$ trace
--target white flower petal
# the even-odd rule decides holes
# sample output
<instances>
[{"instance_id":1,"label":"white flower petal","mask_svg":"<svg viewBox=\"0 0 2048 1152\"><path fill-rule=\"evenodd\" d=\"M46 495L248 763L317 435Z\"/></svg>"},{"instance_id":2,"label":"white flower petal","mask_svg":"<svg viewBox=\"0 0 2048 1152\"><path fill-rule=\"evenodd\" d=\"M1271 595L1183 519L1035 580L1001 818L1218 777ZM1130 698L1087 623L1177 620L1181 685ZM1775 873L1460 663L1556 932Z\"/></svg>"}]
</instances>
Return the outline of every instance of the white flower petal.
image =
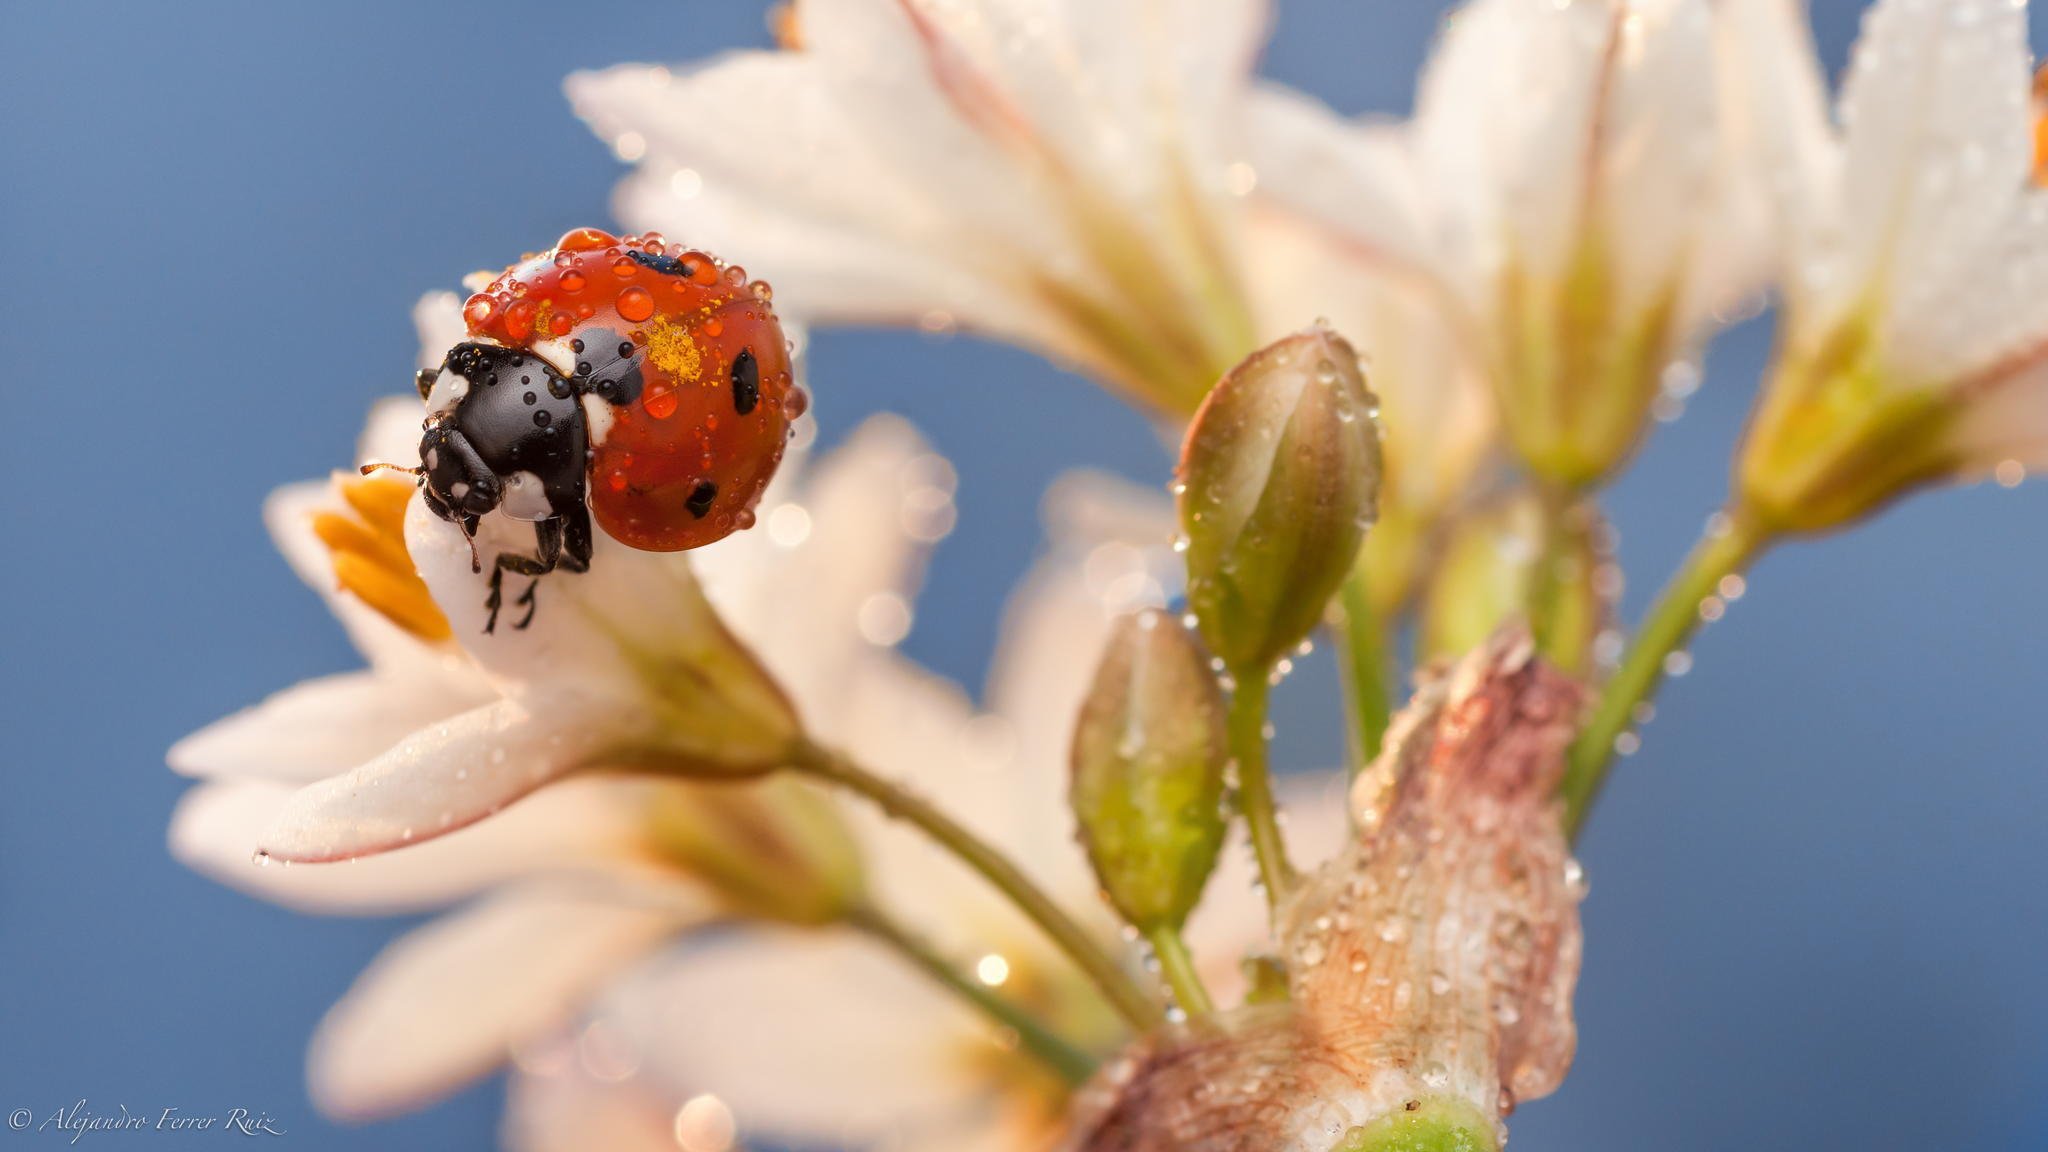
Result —
<instances>
[{"instance_id":1,"label":"white flower petal","mask_svg":"<svg viewBox=\"0 0 2048 1152\"><path fill-rule=\"evenodd\" d=\"M758 508L759 526L692 554L706 596L797 702L813 734L828 742L839 740L853 704L845 688L889 645L878 612L900 613L906 622L931 543L951 526L953 472L900 417L876 416L863 423L800 484L771 492Z\"/></svg>"},{"instance_id":2,"label":"white flower petal","mask_svg":"<svg viewBox=\"0 0 2048 1152\"><path fill-rule=\"evenodd\" d=\"M946 1123L971 1103L980 1086L972 1066L976 1044L988 1044L988 1026L969 1009L890 953L859 937L768 929L705 941L636 978L611 999L616 1009L604 1015L636 1040L648 1068L667 1082L725 1100L745 1136L805 1144L865 1146Z\"/></svg>"},{"instance_id":3,"label":"white flower petal","mask_svg":"<svg viewBox=\"0 0 2048 1152\"><path fill-rule=\"evenodd\" d=\"M635 1076L618 1083L590 1074L564 1043L555 1066L542 1071L517 1070L509 1080L505 1115L501 1128L501 1144L511 1152L589 1152L590 1148L613 1152L678 1152L677 1103L669 1094ZM679 1152L696 1152L687 1143Z\"/></svg>"},{"instance_id":4,"label":"white flower petal","mask_svg":"<svg viewBox=\"0 0 2048 1152\"><path fill-rule=\"evenodd\" d=\"M1289 299L1315 294L1319 264L1361 263L1379 272L1436 286L1444 276L1459 289L1471 287L1442 265L1433 248L1435 225L1408 134L1390 125L1345 120L1309 95L1267 84L1252 94L1247 106L1247 141L1261 197L1313 221L1320 230L1320 261L1291 261L1283 274L1269 271L1264 243L1253 243L1262 256L1251 269L1274 282L1259 295L1269 329L1297 330L1332 305L1310 302L1307 317ZM1352 260L1332 260L1332 249L1342 249Z\"/></svg>"},{"instance_id":5,"label":"white flower petal","mask_svg":"<svg viewBox=\"0 0 2048 1152\"><path fill-rule=\"evenodd\" d=\"M494 513L485 517L473 549L456 525L441 520L416 498L407 511L407 548L460 644L508 696L527 699L535 710L602 713L608 709L662 721L659 732L629 728L621 738L660 736L665 749L727 764L772 767L797 733L791 704L715 613L692 573L686 554L641 552L596 530L591 568L581 574L559 569L534 581L507 573L502 593L504 608L495 631L487 631L490 570L499 551L533 554L533 527ZM534 597L530 620L518 601L530 588Z\"/></svg>"},{"instance_id":6,"label":"white flower petal","mask_svg":"<svg viewBox=\"0 0 2048 1152\"><path fill-rule=\"evenodd\" d=\"M381 755L348 773L302 788L287 803L258 843L258 850L280 861L327 862L366 856L434 838L475 823L554 780L603 760L606 755L645 738L646 717L626 708L606 710L593 701L558 701L547 707L503 699L415 732Z\"/></svg>"},{"instance_id":7,"label":"white flower petal","mask_svg":"<svg viewBox=\"0 0 2048 1152\"><path fill-rule=\"evenodd\" d=\"M1453 267L1477 269L1489 281L1513 258L1524 273L1543 281L1561 276L1577 245L1581 209L1592 175L1601 105L1619 9L1606 3L1555 4L1552 0L1476 0L1459 11L1425 69L1417 93L1416 144L1425 180L1443 216L1442 250L1455 255Z\"/></svg>"},{"instance_id":8,"label":"white flower petal","mask_svg":"<svg viewBox=\"0 0 2048 1152\"><path fill-rule=\"evenodd\" d=\"M449 290L425 293L416 304L412 314L420 346L418 363L421 368L437 368L441 366L449 349L468 338L467 325L461 314L462 298ZM413 447L417 447L417 430Z\"/></svg>"},{"instance_id":9,"label":"white flower petal","mask_svg":"<svg viewBox=\"0 0 2048 1152\"><path fill-rule=\"evenodd\" d=\"M398 915L435 909L513 878L544 872L640 869L635 857L643 816L637 803L639 786L621 779L560 782L486 821L411 848L338 865L286 867L278 863L261 866L253 859L260 837L292 795L291 789L265 782L202 785L186 793L173 813L169 835L171 854L186 865L222 883L285 906L314 914Z\"/></svg>"},{"instance_id":10,"label":"white flower petal","mask_svg":"<svg viewBox=\"0 0 2048 1152\"><path fill-rule=\"evenodd\" d=\"M415 930L385 950L323 1021L309 1055L309 1081L316 1103L330 1115L358 1120L388 1115L427 1103L489 1072L506 1060L513 1045L561 1026L619 971L702 916L681 893L667 903L636 900L616 892L535 888L511 891Z\"/></svg>"},{"instance_id":11,"label":"white flower petal","mask_svg":"<svg viewBox=\"0 0 2048 1152\"><path fill-rule=\"evenodd\" d=\"M1718 85L1723 97L1722 123L1729 136L1729 152L1761 174L1764 190L1781 223L1776 241L1779 281L1801 295L1830 273L1825 265L1839 194L1841 151L1830 120L1826 85L1807 24L1804 5L1796 0L1725 0L1716 15Z\"/></svg>"},{"instance_id":12,"label":"white flower petal","mask_svg":"<svg viewBox=\"0 0 2048 1152\"><path fill-rule=\"evenodd\" d=\"M410 733L490 701L495 695L475 676L397 677L377 670L339 674L303 682L185 737L171 748L166 757L173 770L195 777L251 777L306 784L350 770L387 751Z\"/></svg>"},{"instance_id":13,"label":"white flower petal","mask_svg":"<svg viewBox=\"0 0 2048 1152\"><path fill-rule=\"evenodd\" d=\"M1897 326L1896 362L1909 375L1946 366L1942 344L1928 340L1915 314L1934 304L1958 305L1952 300L1916 297L1914 287L1943 285L1992 254L2028 179L2032 153L2025 7L2006 3L1928 3L1881 0L1869 9L1840 101L1847 142L1842 172L1841 226L1849 240L1841 274L1844 284L1889 288L1885 304Z\"/></svg>"}]
</instances>

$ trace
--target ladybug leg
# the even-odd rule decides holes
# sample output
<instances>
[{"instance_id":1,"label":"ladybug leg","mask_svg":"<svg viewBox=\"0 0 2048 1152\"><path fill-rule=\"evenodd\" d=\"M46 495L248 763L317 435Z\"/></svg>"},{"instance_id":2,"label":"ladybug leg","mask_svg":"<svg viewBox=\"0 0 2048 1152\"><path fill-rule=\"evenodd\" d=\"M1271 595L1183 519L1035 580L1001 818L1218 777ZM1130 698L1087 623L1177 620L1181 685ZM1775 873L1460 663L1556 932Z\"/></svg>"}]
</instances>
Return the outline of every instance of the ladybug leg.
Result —
<instances>
[{"instance_id":1,"label":"ladybug leg","mask_svg":"<svg viewBox=\"0 0 2048 1152\"><path fill-rule=\"evenodd\" d=\"M483 631L487 634L493 634L502 602L502 587L503 567L494 567L489 583L489 591L485 602L485 606L489 614Z\"/></svg>"},{"instance_id":2,"label":"ladybug leg","mask_svg":"<svg viewBox=\"0 0 2048 1152\"><path fill-rule=\"evenodd\" d=\"M559 565L565 570L578 573L588 571L592 554L593 544L591 522L588 508L579 502L571 510L556 521L559 526L561 550Z\"/></svg>"}]
</instances>

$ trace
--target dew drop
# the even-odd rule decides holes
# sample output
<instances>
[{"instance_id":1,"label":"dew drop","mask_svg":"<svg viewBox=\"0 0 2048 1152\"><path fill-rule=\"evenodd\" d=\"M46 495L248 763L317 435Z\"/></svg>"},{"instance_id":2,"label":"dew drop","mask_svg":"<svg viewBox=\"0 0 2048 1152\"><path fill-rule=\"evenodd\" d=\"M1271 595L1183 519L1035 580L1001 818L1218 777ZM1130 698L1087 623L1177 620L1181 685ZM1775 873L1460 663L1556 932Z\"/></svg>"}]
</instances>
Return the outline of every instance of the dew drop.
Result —
<instances>
[{"instance_id":1,"label":"dew drop","mask_svg":"<svg viewBox=\"0 0 2048 1152\"><path fill-rule=\"evenodd\" d=\"M619 315L629 322L640 322L649 319L655 311L654 297L645 289L636 285L622 291L617 298L616 305Z\"/></svg>"}]
</instances>

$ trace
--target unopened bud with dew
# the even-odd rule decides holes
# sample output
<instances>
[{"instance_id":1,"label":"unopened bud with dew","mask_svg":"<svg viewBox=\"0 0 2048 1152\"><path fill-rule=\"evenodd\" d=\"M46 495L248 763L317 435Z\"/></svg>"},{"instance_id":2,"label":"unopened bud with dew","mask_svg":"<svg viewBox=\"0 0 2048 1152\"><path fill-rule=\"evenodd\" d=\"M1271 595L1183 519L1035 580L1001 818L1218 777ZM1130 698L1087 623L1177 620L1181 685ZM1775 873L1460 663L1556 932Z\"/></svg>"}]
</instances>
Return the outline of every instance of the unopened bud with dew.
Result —
<instances>
[{"instance_id":1,"label":"unopened bud with dew","mask_svg":"<svg viewBox=\"0 0 2048 1152\"><path fill-rule=\"evenodd\" d=\"M1353 346L1323 323L1258 350L1223 377L1205 401L1188 431L1178 468L1178 512L1186 543L1189 604L1210 647L1236 675L1259 674L1302 642L1322 617L1324 606L1350 571L1375 512L1381 465L1375 401Z\"/></svg>"},{"instance_id":2,"label":"unopened bud with dew","mask_svg":"<svg viewBox=\"0 0 2048 1152\"><path fill-rule=\"evenodd\" d=\"M1123 918L1141 931L1177 930L1194 908L1217 861L1225 831L1224 774L1229 759L1224 702L1197 638L1168 614L1151 609L1122 618L1114 628L1077 721L1073 743L1071 799L1081 839L1101 886Z\"/></svg>"}]
</instances>

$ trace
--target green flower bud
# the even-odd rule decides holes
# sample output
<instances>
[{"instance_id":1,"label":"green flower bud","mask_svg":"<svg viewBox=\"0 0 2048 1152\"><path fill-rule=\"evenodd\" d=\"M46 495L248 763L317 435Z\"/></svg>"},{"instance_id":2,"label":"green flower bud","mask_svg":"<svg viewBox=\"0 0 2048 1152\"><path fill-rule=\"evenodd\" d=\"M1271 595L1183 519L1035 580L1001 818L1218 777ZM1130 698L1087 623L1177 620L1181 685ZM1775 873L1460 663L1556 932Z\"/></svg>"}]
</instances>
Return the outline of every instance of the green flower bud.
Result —
<instances>
[{"instance_id":1,"label":"green flower bud","mask_svg":"<svg viewBox=\"0 0 2048 1152\"><path fill-rule=\"evenodd\" d=\"M1501 1145L1493 1122L1466 1101L1453 1097L1426 1097L1407 1102L1402 1111L1392 1113L1349 1131L1332 1152L1495 1152Z\"/></svg>"},{"instance_id":2,"label":"green flower bud","mask_svg":"<svg viewBox=\"0 0 2048 1152\"><path fill-rule=\"evenodd\" d=\"M1083 844L1102 887L1123 917L1139 930L1178 929L1197 902L1219 854L1225 828L1222 803L1228 751L1224 702L1196 639L1172 617L1153 609L1123 618L1114 629L1078 719L1072 749L1071 799Z\"/></svg>"},{"instance_id":3,"label":"green flower bud","mask_svg":"<svg viewBox=\"0 0 2048 1152\"><path fill-rule=\"evenodd\" d=\"M660 784L649 809L649 840L657 853L710 885L740 913L802 925L822 925L840 920L864 898L863 868L857 844L831 800L811 786L791 778L775 777L745 784Z\"/></svg>"},{"instance_id":4,"label":"green flower bud","mask_svg":"<svg viewBox=\"0 0 2048 1152\"><path fill-rule=\"evenodd\" d=\"M1381 465L1375 403L1352 345L1322 324L1258 350L1219 381L1190 426L1178 468L1179 515L1186 542L1189 602L1211 649L1239 676L1259 674L1306 638L1353 563L1375 511Z\"/></svg>"}]
</instances>

